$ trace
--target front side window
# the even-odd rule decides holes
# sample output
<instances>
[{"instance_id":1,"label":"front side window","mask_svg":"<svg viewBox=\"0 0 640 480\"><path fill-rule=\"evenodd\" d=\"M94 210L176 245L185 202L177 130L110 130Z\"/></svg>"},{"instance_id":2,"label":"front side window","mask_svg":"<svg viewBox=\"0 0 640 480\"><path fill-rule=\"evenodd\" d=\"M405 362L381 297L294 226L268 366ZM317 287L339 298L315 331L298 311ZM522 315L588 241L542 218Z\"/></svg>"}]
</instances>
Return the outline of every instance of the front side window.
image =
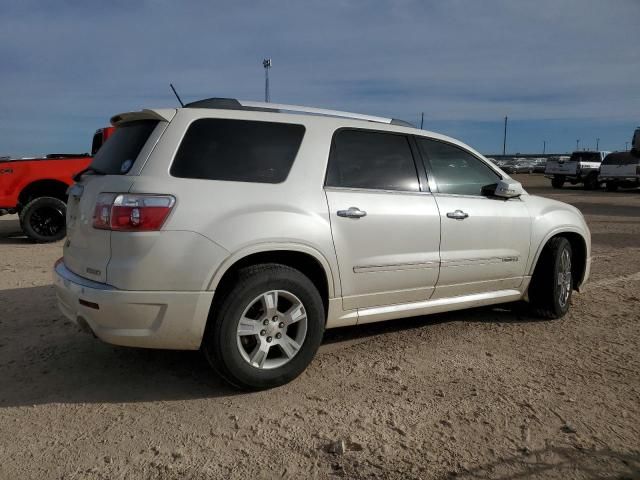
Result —
<instances>
[{"instance_id":1,"label":"front side window","mask_svg":"<svg viewBox=\"0 0 640 480\"><path fill-rule=\"evenodd\" d=\"M416 169L408 138L404 135L358 130L340 130L334 136L326 179L326 186L354 188L408 191L419 191L419 183Z\"/></svg>"},{"instance_id":2,"label":"front side window","mask_svg":"<svg viewBox=\"0 0 640 480\"><path fill-rule=\"evenodd\" d=\"M282 123L223 119L201 119L193 122L189 127L174 159L170 172L173 177L263 183L282 183L288 175L301 143L305 130L304 126Z\"/></svg>"},{"instance_id":3,"label":"front side window","mask_svg":"<svg viewBox=\"0 0 640 480\"><path fill-rule=\"evenodd\" d=\"M472 154L456 146L439 141L422 138L417 138L418 144L422 153L429 161L431 168L431 172L437 184L439 193L466 195L481 195L482 187L496 183L501 178L498 174Z\"/></svg>"}]
</instances>

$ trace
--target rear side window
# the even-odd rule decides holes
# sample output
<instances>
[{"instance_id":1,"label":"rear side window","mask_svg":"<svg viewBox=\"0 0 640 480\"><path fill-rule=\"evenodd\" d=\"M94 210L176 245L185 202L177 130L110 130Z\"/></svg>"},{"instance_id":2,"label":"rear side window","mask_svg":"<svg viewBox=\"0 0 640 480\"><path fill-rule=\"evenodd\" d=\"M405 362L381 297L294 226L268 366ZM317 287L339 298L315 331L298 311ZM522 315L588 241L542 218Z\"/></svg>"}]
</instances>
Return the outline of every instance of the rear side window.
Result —
<instances>
[{"instance_id":1,"label":"rear side window","mask_svg":"<svg viewBox=\"0 0 640 480\"><path fill-rule=\"evenodd\" d=\"M419 183L417 173L408 138L402 135L356 130L340 130L334 136L326 179L326 186L338 187L409 191L419 191Z\"/></svg>"},{"instance_id":2,"label":"rear side window","mask_svg":"<svg viewBox=\"0 0 640 480\"><path fill-rule=\"evenodd\" d=\"M305 130L304 126L292 124L224 119L200 119L190 125L174 159L170 172L173 177L247 182L270 183L282 183L288 175L301 143Z\"/></svg>"},{"instance_id":3,"label":"rear side window","mask_svg":"<svg viewBox=\"0 0 640 480\"><path fill-rule=\"evenodd\" d=\"M470 153L456 146L438 141L421 138L417 139L422 154L429 160L431 172L435 178L440 193L465 195L481 195L482 187L496 183L500 179L499 175L483 162Z\"/></svg>"},{"instance_id":4,"label":"rear side window","mask_svg":"<svg viewBox=\"0 0 640 480\"><path fill-rule=\"evenodd\" d=\"M155 120L143 120L126 123L117 127L114 132L104 144L98 150L90 166L106 174L113 175L126 174L131 168L137 157L153 131L160 121Z\"/></svg>"}]
</instances>

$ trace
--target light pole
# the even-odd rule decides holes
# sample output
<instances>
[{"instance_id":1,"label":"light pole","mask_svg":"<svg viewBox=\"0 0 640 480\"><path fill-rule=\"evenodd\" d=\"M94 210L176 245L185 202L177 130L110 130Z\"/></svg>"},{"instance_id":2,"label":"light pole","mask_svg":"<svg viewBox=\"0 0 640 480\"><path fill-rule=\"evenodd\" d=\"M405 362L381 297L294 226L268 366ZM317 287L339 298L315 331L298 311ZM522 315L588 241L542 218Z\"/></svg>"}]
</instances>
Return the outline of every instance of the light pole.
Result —
<instances>
[{"instance_id":1,"label":"light pole","mask_svg":"<svg viewBox=\"0 0 640 480\"><path fill-rule=\"evenodd\" d=\"M270 102L269 78L269 70L272 66L272 62L271 58L267 58L263 60L263 66L265 70L265 102Z\"/></svg>"},{"instance_id":2,"label":"light pole","mask_svg":"<svg viewBox=\"0 0 640 480\"><path fill-rule=\"evenodd\" d=\"M508 118L509 117L505 116L504 121L504 127L503 146L503 156L507 155L506 154L506 146L507 130L507 126Z\"/></svg>"},{"instance_id":3,"label":"light pole","mask_svg":"<svg viewBox=\"0 0 640 480\"><path fill-rule=\"evenodd\" d=\"M546 141L547 140L543 141L543 156L546 152Z\"/></svg>"},{"instance_id":4,"label":"light pole","mask_svg":"<svg viewBox=\"0 0 640 480\"><path fill-rule=\"evenodd\" d=\"M599 151L599 143L600 139L598 137L596 140L596 151Z\"/></svg>"},{"instance_id":5,"label":"light pole","mask_svg":"<svg viewBox=\"0 0 640 480\"><path fill-rule=\"evenodd\" d=\"M576 151L580 150L579 149L579 147L580 139L577 139L576 142Z\"/></svg>"}]
</instances>

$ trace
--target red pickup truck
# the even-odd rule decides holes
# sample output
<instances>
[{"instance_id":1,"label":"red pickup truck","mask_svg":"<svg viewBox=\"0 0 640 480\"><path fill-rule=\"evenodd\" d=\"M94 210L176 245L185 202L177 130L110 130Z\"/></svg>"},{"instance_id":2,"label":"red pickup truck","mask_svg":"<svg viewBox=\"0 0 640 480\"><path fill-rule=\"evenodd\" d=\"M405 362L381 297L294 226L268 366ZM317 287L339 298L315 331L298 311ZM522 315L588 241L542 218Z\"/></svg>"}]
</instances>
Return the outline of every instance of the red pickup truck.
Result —
<instances>
[{"instance_id":1,"label":"red pickup truck","mask_svg":"<svg viewBox=\"0 0 640 480\"><path fill-rule=\"evenodd\" d=\"M67 189L73 182L73 176L88 167L97 151L113 132L114 126L97 130L93 137L91 154L52 154L39 158L0 159L0 215L18 213L22 230L32 240L40 243L57 241L65 237Z\"/></svg>"}]
</instances>

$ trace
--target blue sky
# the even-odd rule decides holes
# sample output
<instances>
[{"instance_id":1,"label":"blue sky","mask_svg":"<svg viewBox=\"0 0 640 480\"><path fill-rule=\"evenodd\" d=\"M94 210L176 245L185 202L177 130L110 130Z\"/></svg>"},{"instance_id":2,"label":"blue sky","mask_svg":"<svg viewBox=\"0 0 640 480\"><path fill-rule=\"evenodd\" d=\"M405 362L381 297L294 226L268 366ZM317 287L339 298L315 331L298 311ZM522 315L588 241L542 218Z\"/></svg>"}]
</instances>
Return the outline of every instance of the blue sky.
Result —
<instances>
[{"instance_id":1,"label":"blue sky","mask_svg":"<svg viewBox=\"0 0 640 480\"><path fill-rule=\"evenodd\" d=\"M601 149L622 149L640 120L640 0L539 0L531 2L507 0L387 1L234 1L110 0L4 1L0 3L0 154L28 155L52 152L87 152L93 132L117 112L177 105L168 85L172 81L185 101L214 96L261 100L264 94L262 58L272 56L271 93L273 102L309 105L401 118L416 123L420 111L425 112L425 128L452 135L487 153L502 151L502 124L505 114L509 116L508 152L540 152L545 139L548 151L561 152L573 150L579 138L581 147L594 147L598 137Z\"/></svg>"}]
</instances>

